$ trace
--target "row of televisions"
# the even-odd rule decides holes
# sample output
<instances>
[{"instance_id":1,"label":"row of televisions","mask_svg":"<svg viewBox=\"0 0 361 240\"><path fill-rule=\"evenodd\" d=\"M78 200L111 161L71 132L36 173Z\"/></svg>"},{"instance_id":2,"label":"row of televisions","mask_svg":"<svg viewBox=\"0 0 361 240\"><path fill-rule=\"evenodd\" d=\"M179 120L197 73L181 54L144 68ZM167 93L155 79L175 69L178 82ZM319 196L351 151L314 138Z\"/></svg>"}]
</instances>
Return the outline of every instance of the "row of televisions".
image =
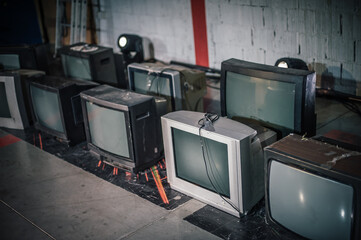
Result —
<instances>
[{"instance_id":1,"label":"row of televisions","mask_svg":"<svg viewBox=\"0 0 361 240\"><path fill-rule=\"evenodd\" d=\"M69 78L45 76L43 72L32 70L11 70L0 72L0 127L23 129L33 122L35 128L48 133L69 144L76 144L86 139L89 149L108 164L127 168L137 172L154 164L165 156L168 180L172 188L194 197L233 215L246 214L265 195L267 219L270 223L280 225L302 236L313 239L361 239L361 234L361 191L360 154L297 135L315 136L315 73L303 70L285 69L233 59L222 62L221 71L221 107L222 117L213 123L211 128L202 128L198 123L207 121L203 112L203 97L206 92L205 76L204 72L179 66L150 63L133 63L128 66L128 90L118 88L113 74L114 63L110 54L103 53L112 49L96 46L73 45L59 51L65 74ZM16 53L0 53L0 60L4 62L10 56L12 65L21 68L21 54L16 57Z\"/></svg>"}]
</instances>

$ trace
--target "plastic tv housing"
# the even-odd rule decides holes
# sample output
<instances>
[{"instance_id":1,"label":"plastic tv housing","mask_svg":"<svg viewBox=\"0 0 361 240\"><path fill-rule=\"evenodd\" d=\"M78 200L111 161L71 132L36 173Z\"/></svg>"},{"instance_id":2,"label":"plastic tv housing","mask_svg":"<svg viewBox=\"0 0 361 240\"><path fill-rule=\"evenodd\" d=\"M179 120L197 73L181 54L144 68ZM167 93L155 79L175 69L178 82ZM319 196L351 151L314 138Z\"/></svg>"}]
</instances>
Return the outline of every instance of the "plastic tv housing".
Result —
<instances>
[{"instance_id":1,"label":"plastic tv housing","mask_svg":"<svg viewBox=\"0 0 361 240\"><path fill-rule=\"evenodd\" d=\"M163 97L167 99L168 103L168 112L179 110L187 110L203 112L203 97L206 93L205 73L202 71L196 70L181 66L173 65L167 65L159 63L133 63L128 66L129 89L139 93Z\"/></svg>"},{"instance_id":2,"label":"plastic tv housing","mask_svg":"<svg viewBox=\"0 0 361 240\"><path fill-rule=\"evenodd\" d=\"M25 129L31 125L32 121L30 106L28 99L27 88L28 82L36 78L43 76L45 73L41 71L33 70L23 70L5 71L0 73L0 126L13 129Z\"/></svg>"},{"instance_id":3,"label":"plastic tv housing","mask_svg":"<svg viewBox=\"0 0 361 240\"><path fill-rule=\"evenodd\" d=\"M0 46L0 69L7 70L28 69L41 70L47 72L48 70L48 58L49 50L47 44L39 44L35 45L6 45Z\"/></svg>"},{"instance_id":4,"label":"plastic tv housing","mask_svg":"<svg viewBox=\"0 0 361 240\"><path fill-rule=\"evenodd\" d=\"M39 130L54 136L59 140L69 145L74 145L85 140L85 136L80 98L80 92L99 85L97 83L81 80L62 78L64 77L44 76L44 77L36 79L30 82L29 91L30 98L34 122L34 127Z\"/></svg>"},{"instance_id":5,"label":"plastic tv housing","mask_svg":"<svg viewBox=\"0 0 361 240\"><path fill-rule=\"evenodd\" d=\"M65 46L59 49L58 52L61 57L62 64L65 77L93 81L100 83L116 86L117 87L119 85L117 77L115 65L114 61L114 57L112 48L105 47L96 45L89 45L85 43L76 43L76 44Z\"/></svg>"},{"instance_id":6,"label":"plastic tv housing","mask_svg":"<svg viewBox=\"0 0 361 240\"><path fill-rule=\"evenodd\" d=\"M202 128L198 125L198 121L204 117L204 113L188 111L177 111L166 114L162 118L162 129L166 163L167 167L167 179L171 187L185 194L200 200L232 215L246 214L264 195L263 147L265 143L271 139L276 140L276 135L274 132L272 137L265 138L265 136L257 135L256 130L236 121L221 117L213 124L215 131L209 131ZM202 152L202 144L204 144L204 159ZM232 203L233 208L228 202Z\"/></svg>"},{"instance_id":7,"label":"plastic tv housing","mask_svg":"<svg viewBox=\"0 0 361 240\"><path fill-rule=\"evenodd\" d=\"M305 70L280 68L275 66L254 63L235 59L230 59L223 62L221 68L221 108L222 116L227 116L234 119L239 119L239 121L256 120L263 126L278 132L279 138L286 136L290 133L305 134L309 136L315 135L316 129L315 98L315 73Z\"/></svg>"},{"instance_id":8,"label":"plastic tv housing","mask_svg":"<svg viewBox=\"0 0 361 240\"><path fill-rule=\"evenodd\" d=\"M153 165L164 157L160 125L160 119L156 104L155 97L116 88L106 85L101 86L85 91L81 93L82 105L87 141L88 149L99 157L104 162L110 165L137 172ZM165 110L166 106L165 100L162 105Z\"/></svg>"},{"instance_id":9,"label":"plastic tv housing","mask_svg":"<svg viewBox=\"0 0 361 240\"><path fill-rule=\"evenodd\" d=\"M265 185L266 219L269 224L280 226L306 238L313 239L361 239L361 153L344 149L333 145L291 134L266 148L264 152L265 156Z\"/></svg>"}]
</instances>

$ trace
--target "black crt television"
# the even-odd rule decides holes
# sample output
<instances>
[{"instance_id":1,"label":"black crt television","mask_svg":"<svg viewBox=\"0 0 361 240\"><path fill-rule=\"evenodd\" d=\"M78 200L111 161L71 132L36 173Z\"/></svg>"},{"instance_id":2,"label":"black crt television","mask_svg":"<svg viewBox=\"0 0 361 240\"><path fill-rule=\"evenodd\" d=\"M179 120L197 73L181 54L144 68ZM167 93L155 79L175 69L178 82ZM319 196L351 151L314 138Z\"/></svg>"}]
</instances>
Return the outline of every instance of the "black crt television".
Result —
<instances>
[{"instance_id":1,"label":"black crt television","mask_svg":"<svg viewBox=\"0 0 361 240\"><path fill-rule=\"evenodd\" d=\"M290 133L306 134L308 136L315 136L316 128L315 99L315 73L310 71L295 69L288 69L234 59L230 59L222 62L221 71L221 110L222 116L226 116L240 121L255 120L263 126L278 132L279 138L286 136Z\"/></svg>"},{"instance_id":2,"label":"black crt television","mask_svg":"<svg viewBox=\"0 0 361 240\"><path fill-rule=\"evenodd\" d=\"M168 103L168 112L179 110L187 110L203 112L203 98L206 93L206 81L205 72L198 70L176 65L168 65L157 62L158 63L150 63L146 62L144 63L133 63L128 65L128 71L129 89L142 94L149 94L155 96L159 96L167 99Z\"/></svg>"},{"instance_id":3,"label":"black crt television","mask_svg":"<svg viewBox=\"0 0 361 240\"><path fill-rule=\"evenodd\" d=\"M47 72L48 72L49 60L49 46L46 44L38 44L34 45L4 45L0 46L0 69L6 70L27 69L41 70Z\"/></svg>"},{"instance_id":4,"label":"black crt television","mask_svg":"<svg viewBox=\"0 0 361 240\"><path fill-rule=\"evenodd\" d=\"M279 226L309 239L361 239L361 153L344 149L333 145L292 134L265 148L264 152L265 160L265 187L266 219L269 224Z\"/></svg>"},{"instance_id":5,"label":"black crt television","mask_svg":"<svg viewBox=\"0 0 361 240\"><path fill-rule=\"evenodd\" d=\"M157 112L156 105L154 97L116 88L106 85L101 86L85 91L81 93L82 106L88 147L90 151L98 155L101 160L110 165L130 170L137 172L153 165L160 160L164 156L161 134L160 117Z\"/></svg>"},{"instance_id":6,"label":"black crt television","mask_svg":"<svg viewBox=\"0 0 361 240\"><path fill-rule=\"evenodd\" d=\"M0 72L0 126L2 127L14 129L24 129L28 127L32 124L32 119L28 95L27 86L28 82L45 75L45 73L41 71L20 69L22 70L18 70L6 71Z\"/></svg>"},{"instance_id":7,"label":"black crt television","mask_svg":"<svg viewBox=\"0 0 361 240\"><path fill-rule=\"evenodd\" d=\"M34 119L34 127L39 130L54 136L59 140L69 145L74 145L85 140L84 126L80 98L80 92L99 85L97 83L81 80L52 76L44 76L44 77L36 79L30 82L29 87L29 96L31 103L33 119Z\"/></svg>"},{"instance_id":8,"label":"black crt television","mask_svg":"<svg viewBox=\"0 0 361 240\"><path fill-rule=\"evenodd\" d=\"M77 43L72 45L62 47L58 50L58 54L60 55L64 73L65 77L93 81L100 83L107 84L118 87L118 80L117 78L113 52L112 48L89 44L83 43Z\"/></svg>"}]
</instances>

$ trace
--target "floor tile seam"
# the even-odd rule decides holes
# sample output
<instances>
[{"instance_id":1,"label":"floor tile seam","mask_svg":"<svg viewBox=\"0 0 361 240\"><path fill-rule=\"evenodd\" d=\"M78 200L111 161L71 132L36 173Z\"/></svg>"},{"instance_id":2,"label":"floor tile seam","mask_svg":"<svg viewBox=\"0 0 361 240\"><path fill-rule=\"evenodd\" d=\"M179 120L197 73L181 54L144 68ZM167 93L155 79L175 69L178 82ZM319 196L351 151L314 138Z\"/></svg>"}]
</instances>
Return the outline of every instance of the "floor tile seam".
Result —
<instances>
[{"instance_id":1,"label":"floor tile seam","mask_svg":"<svg viewBox=\"0 0 361 240\"><path fill-rule=\"evenodd\" d=\"M346 115L350 112L348 109L347 111L341 114L333 119L329 121L324 123L316 128L316 130L319 130L324 127L328 125L337 120Z\"/></svg>"},{"instance_id":2,"label":"floor tile seam","mask_svg":"<svg viewBox=\"0 0 361 240\"><path fill-rule=\"evenodd\" d=\"M13 212L29 223L37 229L43 233L51 239L55 239L52 235L43 229L35 223L28 218L26 217L17 210L10 205L4 201L0 199L0 202L5 206L11 210Z\"/></svg>"}]
</instances>

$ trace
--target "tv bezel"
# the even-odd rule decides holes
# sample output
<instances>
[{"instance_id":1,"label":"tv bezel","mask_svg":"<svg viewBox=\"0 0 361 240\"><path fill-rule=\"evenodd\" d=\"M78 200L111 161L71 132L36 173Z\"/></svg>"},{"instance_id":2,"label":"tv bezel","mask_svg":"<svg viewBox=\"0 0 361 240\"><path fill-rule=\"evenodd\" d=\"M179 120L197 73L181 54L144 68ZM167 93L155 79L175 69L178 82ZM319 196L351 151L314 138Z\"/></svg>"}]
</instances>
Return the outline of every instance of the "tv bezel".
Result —
<instances>
[{"instance_id":1,"label":"tv bezel","mask_svg":"<svg viewBox=\"0 0 361 240\"><path fill-rule=\"evenodd\" d=\"M229 179L230 197L224 197L228 201L232 202L243 214L247 214L250 209L263 197L264 192L263 187L259 194L251 199L247 202L246 198L243 194L249 186L242 182L246 182L245 176L242 177L242 163L245 161L251 161L252 140L256 135L256 131L245 125L229 119L223 118L214 123L216 131L214 132L202 129L201 134L203 138L211 139L223 143L227 145ZM170 113L162 117L162 129L167 169L167 179L172 189L177 190L230 214L238 217L239 213L221 198L216 192L197 185L196 183L192 183L177 176L175 162L174 146L172 129L177 129L199 136L199 131L198 120L204 117L204 113L185 111L179 111ZM226 126L230 126L241 131L228 131ZM193 119L197 119L197 121L190 123Z\"/></svg>"},{"instance_id":2,"label":"tv bezel","mask_svg":"<svg viewBox=\"0 0 361 240\"><path fill-rule=\"evenodd\" d=\"M4 83L6 93L6 97L8 102L11 118L6 118L0 117L0 125L3 127L13 129L23 129L27 128L30 124L30 120L27 115L26 108L24 101L24 98L22 90L21 78L19 74L8 72L10 73L1 73L0 78L0 82ZM15 103L16 107L9 106L14 105Z\"/></svg>"},{"instance_id":3,"label":"tv bezel","mask_svg":"<svg viewBox=\"0 0 361 240\"><path fill-rule=\"evenodd\" d=\"M131 168L134 167L135 160L134 153L133 144L133 140L130 127L131 127L129 123L130 121L129 111L128 107L124 105L114 104L108 101L90 96L89 95L81 94L81 98L84 120L85 132L87 141L87 145L90 150L100 155L110 159L115 162L119 162ZM98 106L102 108L110 109L111 110L120 111L124 113L125 121L125 126L127 135L129 155L129 158L124 156L120 156L107 151L107 150L103 149L92 143L91 139L91 135L88 118L88 114L86 104L87 101Z\"/></svg>"},{"instance_id":4,"label":"tv bezel","mask_svg":"<svg viewBox=\"0 0 361 240\"><path fill-rule=\"evenodd\" d=\"M45 76L40 82L34 81L30 82L28 91L29 93L29 100L31 103L31 110L34 121L34 127L39 130L46 133L54 136L60 139L64 142L71 146L85 140L84 128L82 122L75 123L73 108L72 103L72 98L78 96L82 90L85 90L97 86L98 84L84 80L73 79L51 76ZM40 124L34 109L31 92L31 85L40 89L51 92L56 94L58 101L60 112L61 121L64 131L64 133L55 130L44 126ZM61 79L65 82L59 86L52 86L50 81L57 81L57 79ZM72 117L65 118L64 113L66 112ZM46 79L53 79L49 81Z\"/></svg>"},{"instance_id":5,"label":"tv bezel","mask_svg":"<svg viewBox=\"0 0 361 240\"><path fill-rule=\"evenodd\" d=\"M277 226L286 231L288 231L300 236L305 237L292 231L276 221L272 216L270 208L269 190L269 177L270 169L272 161L275 161L298 170L306 172L322 178L335 181L352 187L353 191L353 203L352 207L353 217L351 225L351 239L360 239L361 235L361 227L357 230L357 226L361 226L361 212L361 207L357 208L357 200L361 200L361 180L340 171L333 169L329 169L326 167L321 165L317 165L306 160L295 156L287 156L282 152L275 149L271 146L267 148L266 147L264 153L265 163L264 167L265 171L265 211L266 219L267 223Z\"/></svg>"},{"instance_id":6,"label":"tv bezel","mask_svg":"<svg viewBox=\"0 0 361 240\"><path fill-rule=\"evenodd\" d=\"M156 74L169 80L171 96L170 95L171 99L172 110L174 111L181 110L182 108L182 95L181 91L182 91L180 84L181 80L180 78L180 74L178 71L170 69L162 70L167 67L160 67L148 68L141 64L137 63L133 63L128 65L128 70L129 88L130 90L135 91L134 77L134 72L145 73L146 75L150 75L155 76ZM154 96L158 96L155 92L150 92L146 94L149 94Z\"/></svg>"},{"instance_id":7,"label":"tv bezel","mask_svg":"<svg viewBox=\"0 0 361 240\"><path fill-rule=\"evenodd\" d=\"M62 139L67 140L67 130L65 126L65 122L63 113L63 109L62 105L64 100L60 98L62 91L62 89L53 88L53 87L46 85L40 84L36 82L31 82L29 85L29 97L31 101L32 110L34 121L34 127L39 130ZM40 124L34 109L31 91L31 86L33 85L37 88L47 91L55 93L58 99L59 110L60 110L61 121L64 131L64 133L56 131L56 130L49 128L46 127Z\"/></svg>"},{"instance_id":8,"label":"tv bezel","mask_svg":"<svg viewBox=\"0 0 361 240\"><path fill-rule=\"evenodd\" d=\"M292 132L299 134L306 134L308 136L314 136L316 132L315 97L315 85L316 77L315 72L305 71L307 70L292 69L288 69L267 65L249 62L232 58L222 62L221 69L221 112L222 116L227 116L226 89L227 72L231 72L238 74L267 80L283 82L295 84L295 94L294 117L294 126ZM277 130L276 124L268 122L265 120L261 120L262 124L269 128Z\"/></svg>"},{"instance_id":9,"label":"tv bezel","mask_svg":"<svg viewBox=\"0 0 361 240\"><path fill-rule=\"evenodd\" d=\"M154 165L163 158L163 147L157 131L160 131L158 124L159 118L156 107L155 98L152 96L141 94L130 91L117 88L106 85L102 85L88 91L84 91L80 94L83 114L86 138L88 147L90 151L98 155L99 159L112 166L130 170L136 173ZM91 141L90 131L86 106L87 101L91 102L101 107L124 112L126 123L126 127L129 152L129 158L112 153L95 145ZM141 144L138 143L141 138Z\"/></svg>"}]
</instances>

